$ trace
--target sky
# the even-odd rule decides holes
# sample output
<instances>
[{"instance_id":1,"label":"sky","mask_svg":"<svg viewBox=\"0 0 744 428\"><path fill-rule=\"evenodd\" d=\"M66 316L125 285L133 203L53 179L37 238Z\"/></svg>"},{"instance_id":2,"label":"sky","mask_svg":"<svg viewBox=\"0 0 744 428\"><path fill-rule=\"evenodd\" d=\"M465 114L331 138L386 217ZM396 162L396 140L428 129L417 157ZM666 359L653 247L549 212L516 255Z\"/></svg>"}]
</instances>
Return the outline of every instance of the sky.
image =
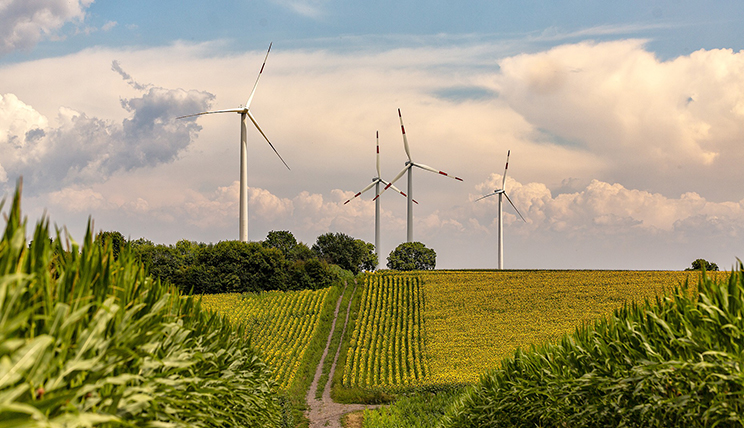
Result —
<instances>
[{"instance_id":1,"label":"sky","mask_svg":"<svg viewBox=\"0 0 744 428\"><path fill-rule=\"evenodd\" d=\"M733 0L708 3L682 0L606 2L594 1L370 1L308 0L192 1L0 0L0 191L7 199L23 176L23 211L32 224L43 216L81 241L90 217L96 230L115 230L130 238L169 244L182 240L213 242L238 239L240 120L237 114L208 115L186 120L175 118L207 110L236 108L246 103L270 43L272 48L250 108L255 118L291 170L284 165L249 122L248 134L249 239L262 241L270 230L288 230L309 246L323 233L340 232L374 243L374 190L343 204L375 178L375 133L379 131L382 179L391 180L406 163L397 109L401 110L413 160L463 178L462 183L417 168L413 173L414 239L437 251L437 268L492 268L497 266L497 197L475 200L501 187L507 151L512 150L505 189L525 220L508 205L504 210L505 267L513 269L683 269L701 257L729 270L744 253L744 3ZM394 247L406 240L406 199L392 191L381 195L381 266ZM395 185L406 191L405 176Z\"/></svg>"}]
</instances>

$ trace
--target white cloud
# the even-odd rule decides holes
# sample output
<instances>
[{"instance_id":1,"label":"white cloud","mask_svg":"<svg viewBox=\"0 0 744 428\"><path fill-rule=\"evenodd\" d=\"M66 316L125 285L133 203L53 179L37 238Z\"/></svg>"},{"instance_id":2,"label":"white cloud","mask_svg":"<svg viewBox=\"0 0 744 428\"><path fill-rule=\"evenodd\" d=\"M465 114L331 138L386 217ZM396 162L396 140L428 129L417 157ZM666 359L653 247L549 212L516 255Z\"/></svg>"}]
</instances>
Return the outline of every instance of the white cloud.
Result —
<instances>
[{"instance_id":1,"label":"white cloud","mask_svg":"<svg viewBox=\"0 0 744 428\"><path fill-rule=\"evenodd\" d=\"M66 188L61 190L49 193L49 202L53 205L60 207L65 210L75 213L84 213L102 209L114 209L118 208L116 205L106 200L102 194L89 188Z\"/></svg>"},{"instance_id":2,"label":"white cloud","mask_svg":"<svg viewBox=\"0 0 744 428\"><path fill-rule=\"evenodd\" d=\"M328 2L328 0L272 0L277 4L292 11L297 14L311 18L318 18L325 14L325 6Z\"/></svg>"},{"instance_id":3,"label":"white cloud","mask_svg":"<svg viewBox=\"0 0 744 428\"><path fill-rule=\"evenodd\" d=\"M547 133L554 142L592 153L604 161L607 167L600 178L643 188L651 188L670 194L686 191L715 191L719 199L725 192L709 185L726 175L744 179L744 172L734 166L744 161L744 154L739 148L744 129L744 54L728 50L702 50L667 61L661 61L645 49L642 41L627 40L603 43L589 42L560 46L544 52L514 56L500 61L501 72L495 79L495 86L505 101L535 127ZM738 190L737 197L744 197L744 193Z\"/></svg>"},{"instance_id":4,"label":"white cloud","mask_svg":"<svg viewBox=\"0 0 744 428\"><path fill-rule=\"evenodd\" d=\"M76 22L81 23L84 19L86 10L94 0L6 0L0 3L0 54L8 53L18 49L29 49L36 45L43 37L52 38L56 36L56 32L67 22Z\"/></svg>"},{"instance_id":5,"label":"white cloud","mask_svg":"<svg viewBox=\"0 0 744 428\"><path fill-rule=\"evenodd\" d=\"M669 61L659 61L638 41L567 45L544 52L501 58L489 46L464 49L424 48L338 53L323 51L286 51L275 45L252 105L252 113L292 169L288 172L249 123L250 239L262 239L269 230L291 230L305 243L328 231L341 231L372 242L375 207L369 192L345 206L343 202L371 181L375 171L374 134L379 129L382 177L389 179L405 162L396 109L401 107L414 160L465 178L464 184L416 169L414 176L415 218L414 238L436 248L443 267L488 266L495 228L495 197L475 203L469 201L499 187L506 150L512 149L507 190L528 221L524 223L506 207L508 246L522 256L522 267L603 267L602 250L621 252L641 265L654 254L641 255L634 243L667 255L698 239L729 257L736 255L744 195L741 152L736 144L744 138L740 117L744 112L744 79L740 78L742 54L723 50L698 52ZM106 199L90 212L98 223L136 237L144 236L160 243L184 238L214 242L237 237L239 140L238 115L212 115L190 122L169 121L172 116L202 111L210 101L215 109L232 108L246 101L265 51L222 56L212 52L215 45L178 45L141 50L92 49L68 56L0 67L0 79L7 88L0 109L0 122L16 124L5 138L23 142L22 150L5 143L0 161L8 180L31 170L31 179L49 186L36 191L35 205L48 206L61 224L69 224L83 213L49 203L51 191L90 189ZM382 197L383 256L405 238L405 200L389 191ZM572 245L577 253L584 252L588 265L563 265ZM26 141L26 133L37 128L45 133L38 140ZM93 194L82 199L81 206L97 206ZM79 75L81 63L91 70L84 78ZM716 241L698 232L703 224ZM167 82L166 88L140 82ZM542 250L549 261L535 261Z\"/></svg>"},{"instance_id":6,"label":"white cloud","mask_svg":"<svg viewBox=\"0 0 744 428\"><path fill-rule=\"evenodd\" d=\"M705 219L719 223L724 222L735 228L744 223L744 201L718 203L709 201L694 192L687 192L676 198L666 197L658 193L626 188L622 185L593 180L585 188L573 193L565 193L553 196L545 184L541 183L522 184L507 176L506 186L508 195L526 219L526 224L520 221L504 198L505 224L525 234L533 234L550 230L571 235L600 236L621 233L631 234L692 233L684 226ZM498 197L490 197L474 204L472 212L477 222L484 222L490 217L495 219ZM493 174L488 180L478 184L475 189L485 193L490 189L500 187L501 175ZM471 199L478 198L480 194L471 194ZM496 226L493 222L492 227L495 234Z\"/></svg>"},{"instance_id":7,"label":"white cloud","mask_svg":"<svg viewBox=\"0 0 744 428\"><path fill-rule=\"evenodd\" d=\"M0 133L0 153L5 174L15 178L23 176L27 185L26 189L33 194L67 185L88 183L103 180L118 171L124 171L171 162L188 146L200 127L192 121L176 121L174 117L195 111L202 111L208 107L213 96L205 92L179 90L151 87L143 96L121 100L121 105L131 115L120 125L63 107L59 109L56 126L50 126L46 118L11 94L0 97L0 126L5 132Z\"/></svg>"}]
</instances>

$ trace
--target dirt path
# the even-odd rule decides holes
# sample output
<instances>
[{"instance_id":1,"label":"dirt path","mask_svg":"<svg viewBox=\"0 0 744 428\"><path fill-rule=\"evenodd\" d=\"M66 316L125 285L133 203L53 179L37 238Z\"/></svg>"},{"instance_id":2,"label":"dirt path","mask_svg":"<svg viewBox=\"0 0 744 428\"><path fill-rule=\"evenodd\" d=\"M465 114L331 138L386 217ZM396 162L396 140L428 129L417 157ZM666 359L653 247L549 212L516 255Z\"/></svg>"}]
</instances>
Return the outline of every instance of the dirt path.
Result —
<instances>
[{"instance_id":1,"label":"dirt path","mask_svg":"<svg viewBox=\"0 0 744 428\"><path fill-rule=\"evenodd\" d=\"M347 282L344 290L339 298L335 309L334 318L324 352L315 373L314 379L306 396L306 400L310 409L306 414L310 422L308 427L313 428L329 427L334 428L341 428L340 417L347 413L368 408L377 408L377 405L348 404L334 403L330 396L330 389L331 381L335 372L340 350L341 344L340 342L331 368L328 381L323 387L322 400L315 399L316 393L324 362L327 357L341 304L344 295L347 291L349 287ZM342 338L345 333L349 317L352 299L349 299L344 325L342 332ZM354 286L351 293L352 298L357 286L355 279Z\"/></svg>"}]
</instances>

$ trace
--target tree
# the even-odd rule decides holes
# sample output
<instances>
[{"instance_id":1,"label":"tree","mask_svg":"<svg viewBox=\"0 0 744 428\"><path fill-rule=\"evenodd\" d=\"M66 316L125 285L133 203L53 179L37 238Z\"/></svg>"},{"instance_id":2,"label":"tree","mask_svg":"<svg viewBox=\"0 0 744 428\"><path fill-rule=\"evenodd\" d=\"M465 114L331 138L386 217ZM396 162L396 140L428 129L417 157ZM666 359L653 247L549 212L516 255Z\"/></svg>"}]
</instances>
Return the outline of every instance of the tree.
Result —
<instances>
[{"instance_id":1,"label":"tree","mask_svg":"<svg viewBox=\"0 0 744 428\"><path fill-rule=\"evenodd\" d=\"M363 269L372 270L377 263L376 255L374 253L374 245L362 241L342 233L327 233L318 237L312 249L318 256L321 259L357 274Z\"/></svg>"},{"instance_id":2,"label":"tree","mask_svg":"<svg viewBox=\"0 0 744 428\"><path fill-rule=\"evenodd\" d=\"M432 249L426 248L424 244L420 242L411 242L398 245L390 254L387 259L387 266L389 269L405 271L412 270L431 270L435 268L436 262L436 252Z\"/></svg>"},{"instance_id":3,"label":"tree","mask_svg":"<svg viewBox=\"0 0 744 428\"><path fill-rule=\"evenodd\" d=\"M118 259L121 249L125 246L127 241L121 233L117 231L102 231L95 237L95 242L99 245L103 247L107 245L112 249L112 253L114 257L114 261Z\"/></svg>"},{"instance_id":4,"label":"tree","mask_svg":"<svg viewBox=\"0 0 744 428\"><path fill-rule=\"evenodd\" d=\"M275 248L281 251L285 258L289 259L294 249L299 244L291 232L287 231L270 231L267 235L266 239L262 241L262 245L267 248Z\"/></svg>"},{"instance_id":5,"label":"tree","mask_svg":"<svg viewBox=\"0 0 744 428\"><path fill-rule=\"evenodd\" d=\"M691 263L691 268L684 269L687 271L703 270L708 271L718 271L719 269L716 263L711 263L703 259L697 259Z\"/></svg>"}]
</instances>

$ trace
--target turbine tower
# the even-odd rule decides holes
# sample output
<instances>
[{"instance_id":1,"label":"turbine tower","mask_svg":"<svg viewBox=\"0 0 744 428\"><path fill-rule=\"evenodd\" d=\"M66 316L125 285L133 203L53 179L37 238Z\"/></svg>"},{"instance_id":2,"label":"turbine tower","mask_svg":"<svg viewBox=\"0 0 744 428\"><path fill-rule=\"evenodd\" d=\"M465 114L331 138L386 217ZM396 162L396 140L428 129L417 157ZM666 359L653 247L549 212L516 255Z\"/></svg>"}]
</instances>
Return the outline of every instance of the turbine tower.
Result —
<instances>
[{"instance_id":1,"label":"turbine tower","mask_svg":"<svg viewBox=\"0 0 744 428\"><path fill-rule=\"evenodd\" d=\"M498 205L498 222L499 226L498 231L498 269L503 269L503 220L502 197L505 197L523 221L526 221L511 200L505 190L505 183L508 167L510 153L510 149L507 154L507 159L504 173L502 179L502 185L500 189L497 189L493 192L476 199L476 201L492 196L497 195L499 196Z\"/></svg>"},{"instance_id":2,"label":"turbine tower","mask_svg":"<svg viewBox=\"0 0 744 428\"><path fill-rule=\"evenodd\" d=\"M194 114L178 117L177 119L187 118L210 114L223 113L239 113L241 117L240 148L240 199L239 222L239 240L243 242L248 242L248 202L247 179L247 119L250 119L253 124L279 158L289 171L290 169L258 124L256 120L250 111L250 104L255 94L258 83L265 66L272 44L271 42L253 88L245 105L237 108L202 112Z\"/></svg>"},{"instance_id":3,"label":"turbine tower","mask_svg":"<svg viewBox=\"0 0 744 428\"><path fill-rule=\"evenodd\" d=\"M459 181L463 181L461 178L450 175L442 171L420 163L413 162L402 119L400 109L398 109L398 113L400 121L404 145L404 147L408 160L405 164L405 166L399 173L383 190L383 192L389 188L408 171L408 179L407 212L407 242L413 242L413 201L412 194L413 190L412 177L412 171L414 166L424 170L445 176Z\"/></svg>"},{"instance_id":4,"label":"turbine tower","mask_svg":"<svg viewBox=\"0 0 744 428\"><path fill-rule=\"evenodd\" d=\"M372 183L367 186L344 203L347 204L352 200L374 187L376 196L375 199L375 249L377 256L379 267L380 255L380 200L378 197L380 194L380 184L389 185L403 196L407 196L406 194L388 182L381 178L380 165L379 142L379 131L377 131L376 136L377 143L376 156L376 162L377 176L372 179Z\"/></svg>"}]
</instances>

